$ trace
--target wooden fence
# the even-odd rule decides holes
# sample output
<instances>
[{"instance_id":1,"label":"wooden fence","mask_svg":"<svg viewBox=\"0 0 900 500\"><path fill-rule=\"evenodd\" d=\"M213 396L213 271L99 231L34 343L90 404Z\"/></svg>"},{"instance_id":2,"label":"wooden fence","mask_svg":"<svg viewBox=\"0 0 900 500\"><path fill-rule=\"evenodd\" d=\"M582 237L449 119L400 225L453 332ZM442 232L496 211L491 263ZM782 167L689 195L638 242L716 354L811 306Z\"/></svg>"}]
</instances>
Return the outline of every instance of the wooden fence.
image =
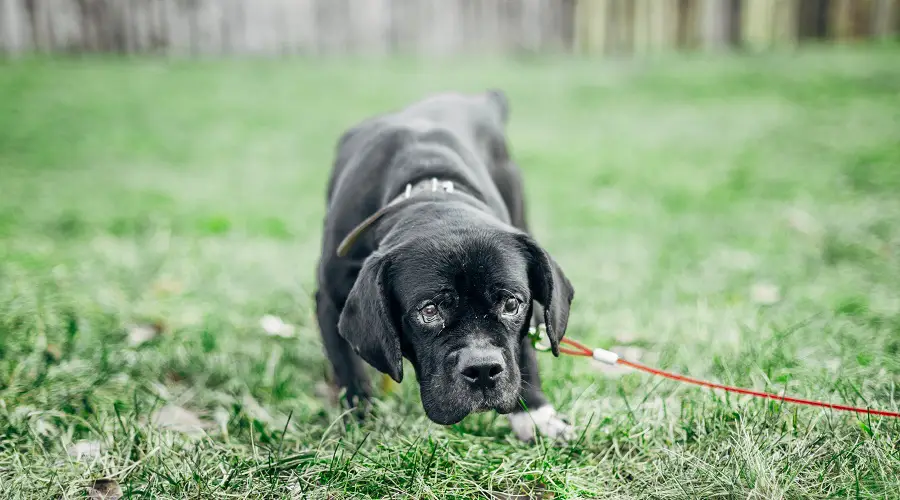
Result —
<instances>
[{"instance_id":1,"label":"wooden fence","mask_svg":"<svg viewBox=\"0 0 900 500\"><path fill-rule=\"evenodd\" d=\"M0 51L8 54L109 52L184 55L302 55L415 53L421 55L574 52L597 54L622 54L701 49L718 49L741 46L758 49L815 38L841 40L893 37L900 27L900 0L0 0Z\"/></svg>"}]
</instances>

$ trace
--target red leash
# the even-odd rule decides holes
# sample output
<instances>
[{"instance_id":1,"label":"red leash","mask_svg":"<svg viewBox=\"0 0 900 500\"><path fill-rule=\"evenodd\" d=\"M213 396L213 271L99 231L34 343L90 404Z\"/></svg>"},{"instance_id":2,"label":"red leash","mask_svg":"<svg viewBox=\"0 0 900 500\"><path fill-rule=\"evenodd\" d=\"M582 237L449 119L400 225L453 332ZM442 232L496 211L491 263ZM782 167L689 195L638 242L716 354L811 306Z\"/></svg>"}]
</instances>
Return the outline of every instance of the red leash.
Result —
<instances>
[{"instance_id":1,"label":"red leash","mask_svg":"<svg viewBox=\"0 0 900 500\"><path fill-rule=\"evenodd\" d=\"M900 412L865 408L842 405L786 396L729 386L697 379L660 370L620 358L614 353L600 349L593 350L573 340L563 338L561 342L573 347L575 349L560 348L559 352L574 356L590 357L609 364L619 364L655 375L682 382L740 394L798 404L844 411L850 411L858 413L889 417L900 418Z\"/></svg>"}]
</instances>

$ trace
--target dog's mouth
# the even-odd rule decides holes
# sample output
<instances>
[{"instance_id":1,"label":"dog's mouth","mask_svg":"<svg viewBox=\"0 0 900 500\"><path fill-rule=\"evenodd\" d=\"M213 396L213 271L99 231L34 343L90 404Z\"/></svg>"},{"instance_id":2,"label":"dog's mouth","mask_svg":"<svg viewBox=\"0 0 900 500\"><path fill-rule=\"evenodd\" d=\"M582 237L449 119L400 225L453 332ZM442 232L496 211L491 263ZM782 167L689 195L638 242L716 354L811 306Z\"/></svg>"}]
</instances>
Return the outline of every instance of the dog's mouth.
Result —
<instances>
[{"instance_id":1,"label":"dog's mouth","mask_svg":"<svg viewBox=\"0 0 900 500\"><path fill-rule=\"evenodd\" d=\"M470 414L482 413L494 411L500 414L509 414L515 409L515 405L505 404L498 405L486 404L478 404L467 409L463 409L463 405L453 405L443 408L433 408L425 407L426 414L430 420L441 425L450 425L457 424Z\"/></svg>"},{"instance_id":2,"label":"dog's mouth","mask_svg":"<svg viewBox=\"0 0 900 500\"><path fill-rule=\"evenodd\" d=\"M514 408L510 405L504 404L505 403L497 404L480 404L474 407L470 412L470 414L484 413L493 411L499 414L507 414L513 411Z\"/></svg>"},{"instance_id":3,"label":"dog's mouth","mask_svg":"<svg viewBox=\"0 0 900 500\"><path fill-rule=\"evenodd\" d=\"M458 423L470 414L494 411L500 414L508 414L515 410L518 404L518 392L510 388L501 390L497 389L489 391L432 391L422 391L422 401L425 412L429 419L436 423L443 425L450 425Z\"/></svg>"}]
</instances>

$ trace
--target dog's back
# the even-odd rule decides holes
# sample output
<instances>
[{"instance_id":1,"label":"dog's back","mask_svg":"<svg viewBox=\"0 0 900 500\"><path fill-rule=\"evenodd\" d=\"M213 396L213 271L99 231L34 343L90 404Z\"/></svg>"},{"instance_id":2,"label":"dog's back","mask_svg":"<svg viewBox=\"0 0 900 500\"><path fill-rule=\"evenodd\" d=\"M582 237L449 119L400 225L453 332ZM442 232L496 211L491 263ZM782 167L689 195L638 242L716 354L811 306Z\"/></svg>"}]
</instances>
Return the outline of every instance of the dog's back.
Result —
<instances>
[{"instance_id":1,"label":"dog's back","mask_svg":"<svg viewBox=\"0 0 900 500\"><path fill-rule=\"evenodd\" d=\"M344 176L384 179L388 161L399 150L414 143L438 142L455 149L465 149L456 153L472 152L488 169L494 163L498 154L505 154L505 126L509 112L506 98L503 92L493 90L477 94L443 93L430 96L396 111L375 116L359 123L346 131L339 140L327 192L329 206Z\"/></svg>"}]
</instances>

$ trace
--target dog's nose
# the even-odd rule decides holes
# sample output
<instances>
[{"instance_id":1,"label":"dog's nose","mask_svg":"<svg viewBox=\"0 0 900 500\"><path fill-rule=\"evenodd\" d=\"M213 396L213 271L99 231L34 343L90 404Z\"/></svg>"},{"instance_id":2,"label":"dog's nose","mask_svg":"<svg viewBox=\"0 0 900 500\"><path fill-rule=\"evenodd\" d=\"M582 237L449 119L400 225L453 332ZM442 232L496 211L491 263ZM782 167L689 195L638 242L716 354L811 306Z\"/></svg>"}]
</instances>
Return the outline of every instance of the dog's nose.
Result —
<instances>
[{"instance_id":1,"label":"dog's nose","mask_svg":"<svg viewBox=\"0 0 900 500\"><path fill-rule=\"evenodd\" d=\"M494 386L504 370L504 361L501 353L497 350L474 349L468 348L461 352L458 366L463 379L472 386L478 388L488 388Z\"/></svg>"}]
</instances>

